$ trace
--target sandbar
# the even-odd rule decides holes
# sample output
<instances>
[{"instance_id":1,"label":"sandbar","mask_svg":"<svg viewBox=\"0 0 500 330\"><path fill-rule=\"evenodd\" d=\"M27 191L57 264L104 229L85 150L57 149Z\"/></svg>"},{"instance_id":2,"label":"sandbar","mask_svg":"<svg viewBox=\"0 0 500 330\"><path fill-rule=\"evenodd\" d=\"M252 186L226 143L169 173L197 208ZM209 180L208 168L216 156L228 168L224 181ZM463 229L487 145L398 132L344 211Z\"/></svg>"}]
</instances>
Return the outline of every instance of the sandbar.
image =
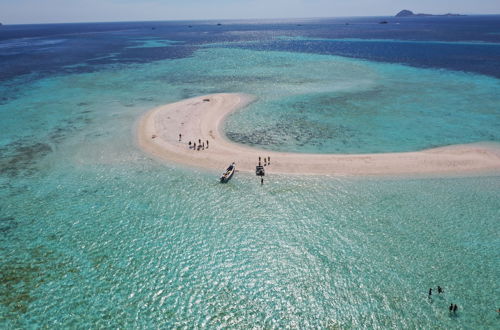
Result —
<instances>
[{"instance_id":1,"label":"sandbar","mask_svg":"<svg viewBox=\"0 0 500 330\"><path fill-rule=\"evenodd\" d=\"M139 147L162 160L207 169L211 169L222 172L230 163L235 162L238 170L245 172L254 172L259 157L271 157L271 165L266 167L266 173L353 176L431 174L462 174L500 171L500 149L497 144L479 143L456 145L410 152L363 154L310 154L268 151L247 146L230 141L224 134L222 129L224 120L229 113L245 107L255 100L251 95L237 93L220 93L196 97L157 107L147 112L141 117L137 126L137 138ZM198 139L208 144L208 148L198 151L188 147L188 140L198 144ZM178 134L183 134L180 142Z\"/></svg>"}]
</instances>

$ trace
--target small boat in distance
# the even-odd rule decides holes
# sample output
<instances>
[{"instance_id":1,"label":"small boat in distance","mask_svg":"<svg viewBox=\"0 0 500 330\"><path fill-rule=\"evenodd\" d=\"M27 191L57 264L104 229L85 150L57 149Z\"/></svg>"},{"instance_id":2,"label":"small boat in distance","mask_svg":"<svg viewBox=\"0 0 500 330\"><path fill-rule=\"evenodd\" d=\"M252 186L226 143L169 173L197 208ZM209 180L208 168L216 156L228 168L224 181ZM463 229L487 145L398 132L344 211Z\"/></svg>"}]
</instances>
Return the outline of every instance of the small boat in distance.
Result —
<instances>
[{"instance_id":1,"label":"small boat in distance","mask_svg":"<svg viewBox=\"0 0 500 330\"><path fill-rule=\"evenodd\" d=\"M233 162L226 170L222 175L220 178L220 182L223 183L227 183L232 177L235 171L235 163Z\"/></svg>"}]
</instances>

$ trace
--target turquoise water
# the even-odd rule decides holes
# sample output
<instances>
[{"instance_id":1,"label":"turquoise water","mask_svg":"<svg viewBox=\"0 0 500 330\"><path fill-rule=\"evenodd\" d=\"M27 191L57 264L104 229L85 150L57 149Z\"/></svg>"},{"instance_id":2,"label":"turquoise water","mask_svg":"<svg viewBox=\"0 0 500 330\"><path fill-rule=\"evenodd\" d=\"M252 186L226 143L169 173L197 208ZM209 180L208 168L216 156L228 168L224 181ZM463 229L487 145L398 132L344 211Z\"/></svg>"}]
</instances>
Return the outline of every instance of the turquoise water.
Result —
<instances>
[{"instance_id":1,"label":"turquoise water","mask_svg":"<svg viewBox=\"0 0 500 330\"><path fill-rule=\"evenodd\" d=\"M136 45L127 47L128 48L151 48L166 47L180 43L177 41L168 40L160 39L136 39Z\"/></svg>"},{"instance_id":2,"label":"turquoise water","mask_svg":"<svg viewBox=\"0 0 500 330\"><path fill-rule=\"evenodd\" d=\"M159 165L134 151L127 163L76 162L74 158L52 165L50 172L10 188L13 194L1 196L11 202L2 206L2 213L11 217L2 219L3 239L11 243L2 248L2 272L3 276L2 311L6 327L33 325L67 327L233 326L242 328L257 326L406 328L494 326L499 323L494 311L498 297L498 227L500 177L458 179L356 180L270 176L263 187L250 175L239 175L229 184L221 187L211 174L185 171ZM445 294L428 301L427 289L439 285L444 286ZM461 306L458 316L448 315L447 308L451 301Z\"/></svg>"},{"instance_id":3,"label":"turquoise water","mask_svg":"<svg viewBox=\"0 0 500 330\"><path fill-rule=\"evenodd\" d=\"M343 153L397 152L419 150L440 146L485 141L500 141L500 114L498 110L500 85L498 79L456 72L419 69L393 64L384 64L319 55L292 55L288 57L282 53L268 55L279 65L269 68L257 61L250 55L241 54L245 64L238 67L238 71L248 71L262 70L261 76L271 75L276 76L274 84L279 87L268 90L258 89L253 92L261 97L259 101L248 109L230 117L226 125L227 135L235 141L271 150L302 152Z\"/></svg>"},{"instance_id":4,"label":"turquoise water","mask_svg":"<svg viewBox=\"0 0 500 330\"><path fill-rule=\"evenodd\" d=\"M87 74L56 76L27 83L20 81L25 87L17 98L3 105L0 111L5 114L0 126L7 144L31 136L62 135L64 130L81 129L96 119L102 124L109 123L112 127L116 121L128 116L137 116L150 107L185 98L215 92L243 92L255 95L259 100L245 110L230 116L225 126L226 135L232 140L270 150L329 153L358 153L411 151L447 145L487 141L500 141L500 114L498 107L500 100L500 83L498 79L466 73L413 68L394 64L385 64L321 55L278 52L260 52L247 50L208 48L197 52L193 57L136 65L117 64L106 70ZM19 129L28 122L29 129ZM47 145L55 142L48 136Z\"/></svg>"},{"instance_id":5,"label":"turquoise water","mask_svg":"<svg viewBox=\"0 0 500 330\"><path fill-rule=\"evenodd\" d=\"M0 180L0 272L1 276L0 311L2 328L37 327L226 327L437 328L497 328L499 262L500 176L437 179L411 178L387 179L283 176L271 174L262 187L253 175L239 174L227 185L217 184L217 173L162 164L138 150L133 138L134 125L141 114L154 106L194 96L217 92L245 92L259 97L252 106L231 116L225 128L230 139L264 148L302 152L377 152L414 150L441 145L482 141L499 141L498 79L467 73L423 69L322 55L214 48L210 45L185 58L145 63L109 65L95 72L51 76L39 79L27 75L1 87L6 98L0 106L1 175ZM446 293L428 300L428 288L443 286ZM449 303L459 304L458 315L448 315Z\"/></svg>"}]
</instances>

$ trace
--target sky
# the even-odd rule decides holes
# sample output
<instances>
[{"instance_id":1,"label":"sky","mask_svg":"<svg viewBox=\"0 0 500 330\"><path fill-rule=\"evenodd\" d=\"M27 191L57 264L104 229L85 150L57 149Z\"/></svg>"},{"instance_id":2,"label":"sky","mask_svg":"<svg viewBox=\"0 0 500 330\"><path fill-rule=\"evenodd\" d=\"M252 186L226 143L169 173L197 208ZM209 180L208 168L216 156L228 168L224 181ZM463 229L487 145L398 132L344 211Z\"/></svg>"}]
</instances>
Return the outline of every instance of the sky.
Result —
<instances>
[{"instance_id":1,"label":"sky","mask_svg":"<svg viewBox=\"0 0 500 330\"><path fill-rule=\"evenodd\" d=\"M420 13L442 14L450 12L465 14L500 14L500 0L363 0L0 0L0 23L7 24L51 23L76 22L92 22L170 20L220 19L291 18L360 16L391 16L403 9L407 9Z\"/></svg>"}]
</instances>

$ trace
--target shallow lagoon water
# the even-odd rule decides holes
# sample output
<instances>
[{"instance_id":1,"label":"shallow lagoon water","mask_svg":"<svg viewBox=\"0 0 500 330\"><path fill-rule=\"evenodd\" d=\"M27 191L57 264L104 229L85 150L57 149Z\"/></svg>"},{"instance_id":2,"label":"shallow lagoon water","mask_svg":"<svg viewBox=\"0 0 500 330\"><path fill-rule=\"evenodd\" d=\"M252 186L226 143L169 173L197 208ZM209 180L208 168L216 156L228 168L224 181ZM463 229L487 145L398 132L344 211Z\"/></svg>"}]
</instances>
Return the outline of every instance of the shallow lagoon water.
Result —
<instances>
[{"instance_id":1,"label":"shallow lagoon water","mask_svg":"<svg viewBox=\"0 0 500 330\"><path fill-rule=\"evenodd\" d=\"M27 185L12 187L17 190L2 206L2 212L13 219L3 219L4 239L10 243L2 248L4 285L2 310L8 326L78 326L221 326L376 327L426 327L431 324L446 327L482 325L487 328L495 326L494 305L499 292L496 282L498 271L498 232L494 230L498 218L500 181L498 177L451 179L360 180L331 178L270 176L263 188L251 175L239 175L229 184L221 187L211 174L187 171L159 165L137 154L137 159L123 164L96 161L84 163L69 159L67 164L54 165L58 171L30 181ZM427 288L442 284L446 293L428 300ZM447 308L451 301L461 306L458 316L448 315Z\"/></svg>"},{"instance_id":2,"label":"shallow lagoon water","mask_svg":"<svg viewBox=\"0 0 500 330\"><path fill-rule=\"evenodd\" d=\"M252 55L243 53L238 56L244 63L233 70L246 73L245 69L257 71L259 76L274 75L276 80L271 86L262 83L261 88L255 92L261 99L247 110L230 117L225 127L228 137L236 141L271 150L317 153L368 153L412 151L447 145L500 140L500 116L498 108L500 85L498 79L456 72L419 69L393 64L384 64L319 55L300 55L285 53L268 54L280 66L271 68L261 64L262 59L255 60Z\"/></svg>"},{"instance_id":3,"label":"shallow lagoon water","mask_svg":"<svg viewBox=\"0 0 500 330\"><path fill-rule=\"evenodd\" d=\"M94 60L80 65L93 69L78 73L59 72L41 77L33 74L2 82L0 184L0 268L2 273L0 311L2 327L196 327L240 327L425 328L496 328L499 320L495 313L498 296L499 257L500 177L495 175L461 178L376 178L268 176L263 187L253 175L239 174L227 185L217 184L218 173L163 164L138 150L134 141L134 126L140 114L157 105L213 92L244 92L256 95L260 101L230 117L225 129L230 139L264 148L305 152L375 152L413 150L432 146L490 140L498 142L498 79L470 73L418 68L324 55L229 48L207 44L188 57L141 63L122 63L118 54L115 62L96 68ZM445 294L427 299L428 287L444 286ZM452 302L459 305L459 314L450 316L446 307ZM141 38L146 50L155 45L158 38ZM186 45L167 42L161 51ZM137 35L129 46L137 45Z\"/></svg>"}]
</instances>

